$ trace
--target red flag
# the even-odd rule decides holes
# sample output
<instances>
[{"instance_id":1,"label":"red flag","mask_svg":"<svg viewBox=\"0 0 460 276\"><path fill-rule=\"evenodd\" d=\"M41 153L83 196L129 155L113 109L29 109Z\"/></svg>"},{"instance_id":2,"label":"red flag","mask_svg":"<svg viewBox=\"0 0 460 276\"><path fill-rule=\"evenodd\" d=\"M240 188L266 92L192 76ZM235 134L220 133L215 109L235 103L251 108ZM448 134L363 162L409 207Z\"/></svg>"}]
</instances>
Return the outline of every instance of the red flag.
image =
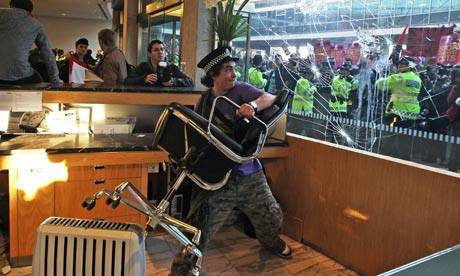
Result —
<instances>
[{"instance_id":1,"label":"red flag","mask_svg":"<svg viewBox=\"0 0 460 276\"><path fill-rule=\"evenodd\" d=\"M404 41L405 36L408 28L408 25L406 25L403 31L400 35L396 43L398 45L402 45Z\"/></svg>"}]
</instances>

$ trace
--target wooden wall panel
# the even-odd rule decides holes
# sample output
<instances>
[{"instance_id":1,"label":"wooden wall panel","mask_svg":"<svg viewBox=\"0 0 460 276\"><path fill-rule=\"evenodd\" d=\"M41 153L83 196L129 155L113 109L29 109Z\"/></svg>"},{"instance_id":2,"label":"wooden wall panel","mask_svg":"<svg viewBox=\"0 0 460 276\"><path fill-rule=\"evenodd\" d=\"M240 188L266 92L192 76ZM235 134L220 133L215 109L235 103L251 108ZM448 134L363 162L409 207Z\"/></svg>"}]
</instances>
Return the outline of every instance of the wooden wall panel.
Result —
<instances>
[{"instance_id":1,"label":"wooden wall panel","mask_svg":"<svg viewBox=\"0 0 460 276\"><path fill-rule=\"evenodd\" d=\"M299 194L303 186L301 185L296 185L296 183L288 180L286 174L288 171L288 167L287 158L280 158L278 159L265 159L262 161L266 171L267 177L269 180L270 187L281 207L284 215L283 222L282 232L295 240L300 241L302 237L302 225L301 220L302 212L296 197L291 195Z\"/></svg>"},{"instance_id":2,"label":"wooden wall panel","mask_svg":"<svg viewBox=\"0 0 460 276\"><path fill-rule=\"evenodd\" d=\"M54 184L39 188L34 199L30 201L24 200L24 193L20 190L16 189L17 193L17 219L12 220L21 223L17 226L18 256L25 256L32 255L34 244L36 230L39 225L47 218L54 215ZM13 240L12 235L9 240ZM12 251L10 254L14 256Z\"/></svg>"},{"instance_id":3,"label":"wooden wall panel","mask_svg":"<svg viewBox=\"0 0 460 276\"><path fill-rule=\"evenodd\" d=\"M282 206L288 213L288 217L300 217L303 231L302 237L305 242L313 244L325 253L346 265L352 266L355 270L371 275L385 271L456 244L460 243L460 176L444 171L409 162L367 153L292 135L288 135L290 154L286 161L287 170L281 166L272 166L268 169L287 171L282 179L274 182L273 191L283 204ZM283 172L268 172L275 175Z\"/></svg>"}]
</instances>

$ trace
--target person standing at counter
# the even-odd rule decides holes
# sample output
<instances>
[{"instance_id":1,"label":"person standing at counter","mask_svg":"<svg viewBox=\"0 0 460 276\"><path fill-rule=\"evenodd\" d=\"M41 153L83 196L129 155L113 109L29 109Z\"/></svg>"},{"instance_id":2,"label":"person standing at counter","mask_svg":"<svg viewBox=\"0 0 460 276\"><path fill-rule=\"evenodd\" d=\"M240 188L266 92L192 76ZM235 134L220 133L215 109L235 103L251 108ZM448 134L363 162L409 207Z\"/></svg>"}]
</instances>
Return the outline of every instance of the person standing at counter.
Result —
<instances>
[{"instance_id":1,"label":"person standing at counter","mask_svg":"<svg viewBox=\"0 0 460 276\"><path fill-rule=\"evenodd\" d=\"M165 52L164 43L159 40L152 40L149 44L147 49L149 60L139 64L136 69L136 76L127 78L124 84L133 85L146 85L172 87L193 87L194 83L192 79L185 75L178 67L173 64L167 64L165 61Z\"/></svg>"},{"instance_id":2,"label":"person standing at counter","mask_svg":"<svg viewBox=\"0 0 460 276\"><path fill-rule=\"evenodd\" d=\"M121 50L118 49L115 45L115 34L112 30L108 29L102 29L98 34L98 38L100 46L103 51L103 56L101 60L98 64L96 68L96 72L98 76L102 78L104 82L103 84L109 86L122 85L127 77L127 67L128 65L125 57Z\"/></svg>"},{"instance_id":3,"label":"person standing at counter","mask_svg":"<svg viewBox=\"0 0 460 276\"><path fill-rule=\"evenodd\" d=\"M87 48L89 43L86 38L79 38L75 43L75 51L73 54L67 53L65 60L59 62L60 66L59 65L60 71L60 77L65 83L69 83L69 76L73 72L71 71L72 67L71 68L72 63L76 63L85 68L90 68L88 64L85 61L85 56L87 52Z\"/></svg>"},{"instance_id":4,"label":"person standing at counter","mask_svg":"<svg viewBox=\"0 0 460 276\"><path fill-rule=\"evenodd\" d=\"M58 86L60 83L58 69L52 49L42 24L32 16L33 4L30 0L10 0L10 9L0 9L0 84L14 85L38 83L43 81L42 77L38 72L33 69L28 61L29 51L35 43L46 66L50 81L53 86Z\"/></svg>"},{"instance_id":5,"label":"person standing at counter","mask_svg":"<svg viewBox=\"0 0 460 276\"><path fill-rule=\"evenodd\" d=\"M279 205L270 191L261 163L257 158L235 168L232 172L226 185L221 189L214 191L205 191L195 186L192 195L190 211L187 218L190 223L201 230L200 248L204 250L214 235L226 222L235 207L247 215L254 226L257 238L262 245L272 252L282 258L290 258L292 254L290 247L278 236L283 216ZM201 80L202 84L209 88L201 97L196 107L196 112L205 118L209 117L211 107L214 97L226 96L240 106L237 112L228 105L217 105L215 125L227 133L231 134L230 123L242 117L252 118L257 110L262 110L272 105L276 97L249 84L236 81L235 61L239 59L231 55L231 47L221 47L214 50L206 56L198 63L198 67L204 69L206 75Z\"/></svg>"}]
</instances>

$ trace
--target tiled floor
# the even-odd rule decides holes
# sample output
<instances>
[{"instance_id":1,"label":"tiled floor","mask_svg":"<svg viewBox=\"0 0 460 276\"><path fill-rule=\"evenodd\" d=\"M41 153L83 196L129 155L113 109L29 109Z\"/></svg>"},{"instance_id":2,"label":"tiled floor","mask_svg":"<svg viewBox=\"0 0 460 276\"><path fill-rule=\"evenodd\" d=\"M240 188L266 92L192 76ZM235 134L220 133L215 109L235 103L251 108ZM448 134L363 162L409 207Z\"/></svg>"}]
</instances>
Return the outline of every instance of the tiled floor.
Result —
<instances>
[{"instance_id":1,"label":"tiled floor","mask_svg":"<svg viewBox=\"0 0 460 276\"><path fill-rule=\"evenodd\" d=\"M234 227L227 227L218 233L208 249L205 253L203 275L207 276L212 275L226 276L235 275L358 275L354 272L347 269L325 256L302 244L294 241L284 236L283 237L293 249L293 258L289 260L281 259L261 247L257 240L249 238ZM175 254L179 252L180 246L171 236L167 235L148 237L146 247L146 251L147 274L157 276L168 275L170 266ZM31 275L31 267L15 269L8 275Z\"/></svg>"}]
</instances>

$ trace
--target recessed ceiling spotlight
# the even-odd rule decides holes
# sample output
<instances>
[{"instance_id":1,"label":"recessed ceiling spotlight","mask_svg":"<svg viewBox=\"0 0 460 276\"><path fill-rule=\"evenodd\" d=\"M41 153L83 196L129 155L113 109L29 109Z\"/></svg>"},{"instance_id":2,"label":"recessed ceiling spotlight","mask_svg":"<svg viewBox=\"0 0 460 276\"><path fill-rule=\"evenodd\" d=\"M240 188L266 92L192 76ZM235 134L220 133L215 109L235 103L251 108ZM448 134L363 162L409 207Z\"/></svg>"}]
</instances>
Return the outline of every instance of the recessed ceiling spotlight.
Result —
<instances>
[{"instance_id":1,"label":"recessed ceiling spotlight","mask_svg":"<svg viewBox=\"0 0 460 276\"><path fill-rule=\"evenodd\" d=\"M62 16L66 16L68 14L64 13L61 13Z\"/></svg>"}]
</instances>

